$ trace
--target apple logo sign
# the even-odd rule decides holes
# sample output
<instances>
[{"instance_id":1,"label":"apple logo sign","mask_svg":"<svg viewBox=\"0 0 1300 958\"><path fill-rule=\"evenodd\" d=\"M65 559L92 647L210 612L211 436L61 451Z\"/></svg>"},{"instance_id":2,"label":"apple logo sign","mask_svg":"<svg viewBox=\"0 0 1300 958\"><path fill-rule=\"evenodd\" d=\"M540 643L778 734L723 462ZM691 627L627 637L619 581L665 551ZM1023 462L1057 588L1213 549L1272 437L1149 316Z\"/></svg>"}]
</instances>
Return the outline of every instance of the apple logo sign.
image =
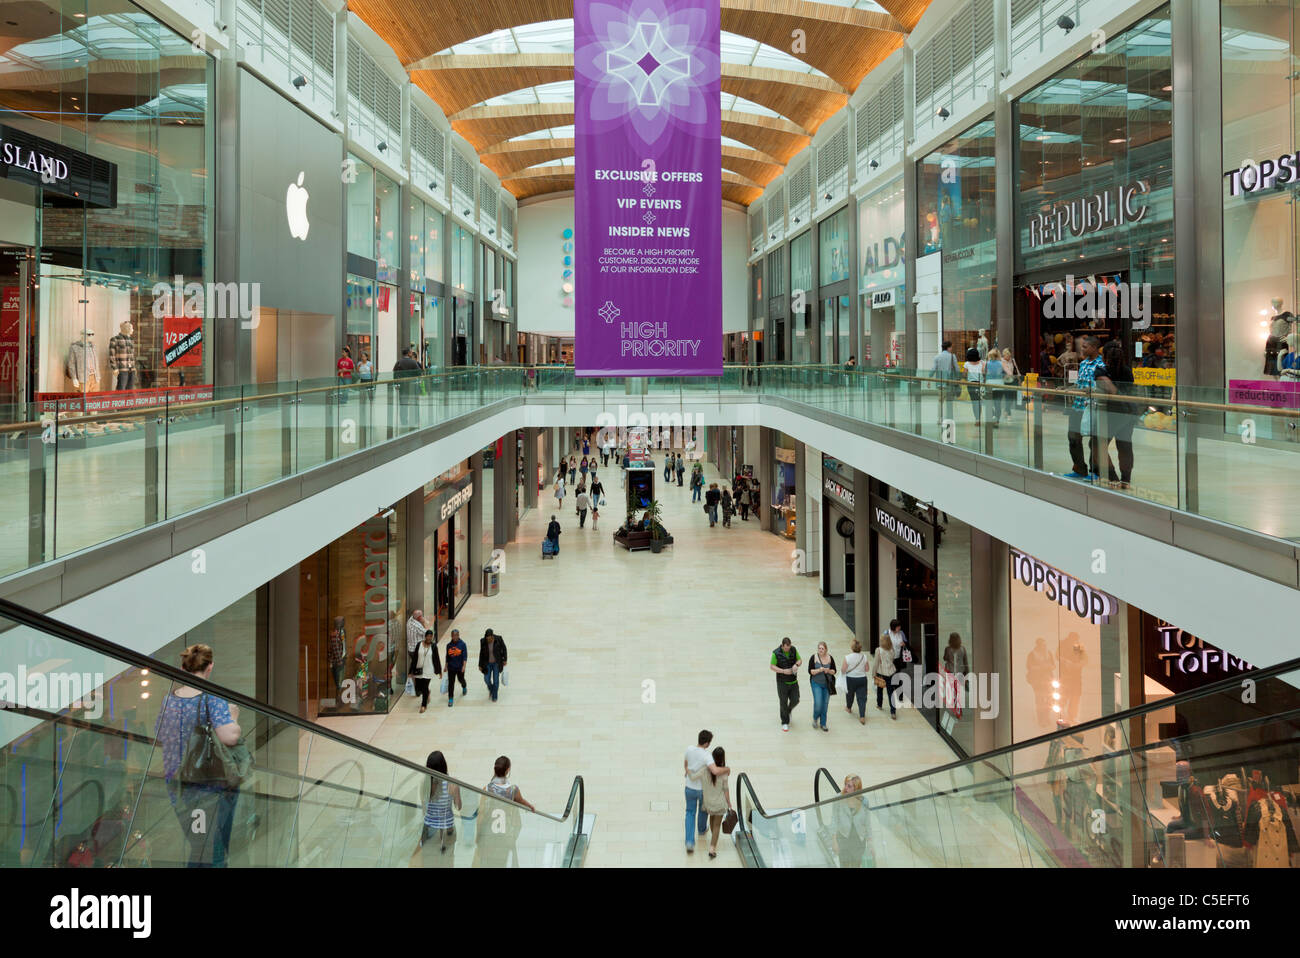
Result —
<instances>
[{"instance_id":1,"label":"apple logo sign","mask_svg":"<svg viewBox=\"0 0 1300 958\"><path fill-rule=\"evenodd\" d=\"M307 214L307 204L309 197L309 192L302 186L306 171L299 171L296 184L291 182L286 192L285 207L291 235L303 241L307 240L310 223Z\"/></svg>"}]
</instances>

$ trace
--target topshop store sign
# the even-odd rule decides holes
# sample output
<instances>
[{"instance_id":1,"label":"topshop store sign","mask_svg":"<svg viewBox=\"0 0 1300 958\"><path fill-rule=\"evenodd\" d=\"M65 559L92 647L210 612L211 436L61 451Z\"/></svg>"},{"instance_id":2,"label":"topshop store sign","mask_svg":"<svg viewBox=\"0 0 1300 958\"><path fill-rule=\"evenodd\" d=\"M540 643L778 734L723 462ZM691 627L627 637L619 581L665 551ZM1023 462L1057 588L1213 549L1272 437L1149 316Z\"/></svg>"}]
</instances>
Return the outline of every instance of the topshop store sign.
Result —
<instances>
[{"instance_id":1,"label":"topshop store sign","mask_svg":"<svg viewBox=\"0 0 1300 958\"><path fill-rule=\"evenodd\" d=\"M1274 160L1265 159L1258 163L1248 160L1238 169L1227 171L1222 175L1228 180L1230 196L1236 196L1253 193L1266 189L1279 188L1300 179L1300 151L1283 155Z\"/></svg>"},{"instance_id":2,"label":"topshop store sign","mask_svg":"<svg viewBox=\"0 0 1300 958\"><path fill-rule=\"evenodd\" d=\"M1046 598L1095 625L1107 624L1118 609L1118 601L1112 596L1071 577L1031 556L1010 550L1013 575L1025 585L1043 594Z\"/></svg>"}]
</instances>

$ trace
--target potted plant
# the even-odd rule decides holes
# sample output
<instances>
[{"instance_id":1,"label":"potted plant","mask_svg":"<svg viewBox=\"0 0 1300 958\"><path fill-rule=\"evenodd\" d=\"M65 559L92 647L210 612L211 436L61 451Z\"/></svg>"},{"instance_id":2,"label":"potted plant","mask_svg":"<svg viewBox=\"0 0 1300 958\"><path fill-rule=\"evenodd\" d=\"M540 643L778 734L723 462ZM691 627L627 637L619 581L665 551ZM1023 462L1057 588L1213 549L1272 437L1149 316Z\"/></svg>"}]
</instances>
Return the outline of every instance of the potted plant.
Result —
<instances>
[{"instance_id":1,"label":"potted plant","mask_svg":"<svg viewBox=\"0 0 1300 958\"><path fill-rule=\"evenodd\" d=\"M645 514L650 519L650 531L651 535L650 546L652 553L657 553L661 552L666 536L666 531L661 523L661 509L659 499L651 500Z\"/></svg>"}]
</instances>

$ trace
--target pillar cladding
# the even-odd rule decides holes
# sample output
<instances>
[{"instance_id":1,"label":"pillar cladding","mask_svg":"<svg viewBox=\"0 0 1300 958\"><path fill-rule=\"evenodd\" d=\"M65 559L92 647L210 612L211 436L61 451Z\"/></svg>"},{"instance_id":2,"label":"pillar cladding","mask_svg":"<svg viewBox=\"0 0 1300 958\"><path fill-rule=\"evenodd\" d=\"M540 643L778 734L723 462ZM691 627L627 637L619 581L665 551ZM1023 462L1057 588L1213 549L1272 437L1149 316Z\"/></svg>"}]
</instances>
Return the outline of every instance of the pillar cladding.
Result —
<instances>
[{"instance_id":1,"label":"pillar cladding","mask_svg":"<svg viewBox=\"0 0 1300 958\"><path fill-rule=\"evenodd\" d=\"M469 499L469 527L467 534L469 545L469 561L466 571L470 577L470 594L478 591L481 587L478 583L478 572L486 562L483 553L483 497L482 493L484 478L483 457L481 452L476 452L470 459L473 488L480 492Z\"/></svg>"},{"instance_id":2,"label":"pillar cladding","mask_svg":"<svg viewBox=\"0 0 1300 958\"><path fill-rule=\"evenodd\" d=\"M874 572L872 551L870 547L870 477L865 473L855 469L853 473L853 480L855 497L853 513L855 546L854 563L854 633L864 652L871 651L872 630L872 610L871 591Z\"/></svg>"},{"instance_id":3,"label":"pillar cladding","mask_svg":"<svg viewBox=\"0 0 1300 958\"><path fill-rule=\"evenodd\" d=\"M523 456L522 469L524 479L523 486L523 500L522 505L526 508L536 508L538 503L537 488L538 440L539 429L529 427L522 431Z\"/></svg>"}]
</instances>

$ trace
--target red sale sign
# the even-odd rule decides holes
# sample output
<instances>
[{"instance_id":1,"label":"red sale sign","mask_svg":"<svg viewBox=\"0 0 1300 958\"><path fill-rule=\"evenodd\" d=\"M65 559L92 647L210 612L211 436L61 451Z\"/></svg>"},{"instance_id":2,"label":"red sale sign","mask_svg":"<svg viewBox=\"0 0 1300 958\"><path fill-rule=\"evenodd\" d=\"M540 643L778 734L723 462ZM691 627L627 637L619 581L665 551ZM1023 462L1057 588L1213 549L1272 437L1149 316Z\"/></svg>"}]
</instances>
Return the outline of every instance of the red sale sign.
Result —
<instances>
[{"instance_id":1,"label":"red sale sign","mask_svg":"<svg viewBox=\"0 0 1300 958\"><path fill-rule=\"evenodd\" d=\"M202 340L203 334L201 317L167 316L163 319L164 364L170 368L198 367L202 365Z\"/></svg>"},{"instance_id":2,"label":"red sale sign","mask_svg":"<svg viewBox=\"0 0 1300 958\"><path fill-rule=\"evenodd\" d=\"M18 390L21 327L20 314L20 297L21 289L17 287L4 287L0 292L0 402L13 402Z\"/></svg>"}]
</instances>

